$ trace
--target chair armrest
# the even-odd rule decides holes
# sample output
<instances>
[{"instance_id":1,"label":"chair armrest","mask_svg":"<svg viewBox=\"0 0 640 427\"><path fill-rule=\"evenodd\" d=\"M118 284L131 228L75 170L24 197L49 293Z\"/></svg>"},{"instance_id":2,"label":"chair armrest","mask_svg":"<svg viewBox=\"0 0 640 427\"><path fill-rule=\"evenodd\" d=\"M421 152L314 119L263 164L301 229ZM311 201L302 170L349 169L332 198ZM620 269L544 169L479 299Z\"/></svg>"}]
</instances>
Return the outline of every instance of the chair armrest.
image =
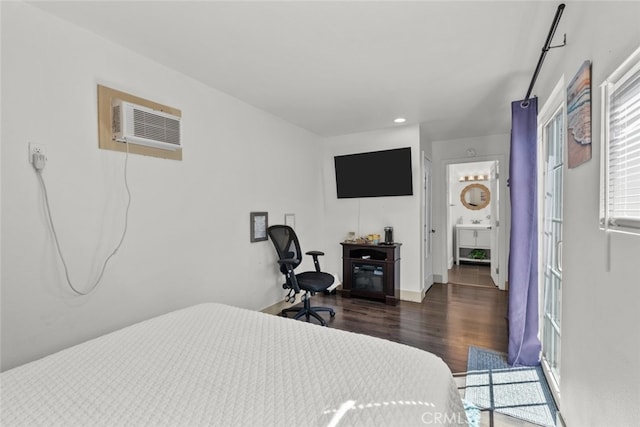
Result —
<instances>
[{"instance_id":1,"label":"chair armrest","mask_svg":"<svg viewBox=\"0 0 640 427\"><path fill-rule=\"evenodd\" d=\"M321 272L320 263L319 265L318 257L321 256L325 255L323 252L319 251L310 251L306 252L307 255L311 255L313 258L315 268L316 272Z\"/></svg>"},{"instance_id":2,"label":"chair armrest","mask_svg":"<svg viewBox=\"0 0 640 427\"><path fill-rule=\"evenodd\" d=\"M325 254L324 252L318 251L310 251L306 252L307 255L318 256L324 256Z\"/></svg>"}]
</instances>

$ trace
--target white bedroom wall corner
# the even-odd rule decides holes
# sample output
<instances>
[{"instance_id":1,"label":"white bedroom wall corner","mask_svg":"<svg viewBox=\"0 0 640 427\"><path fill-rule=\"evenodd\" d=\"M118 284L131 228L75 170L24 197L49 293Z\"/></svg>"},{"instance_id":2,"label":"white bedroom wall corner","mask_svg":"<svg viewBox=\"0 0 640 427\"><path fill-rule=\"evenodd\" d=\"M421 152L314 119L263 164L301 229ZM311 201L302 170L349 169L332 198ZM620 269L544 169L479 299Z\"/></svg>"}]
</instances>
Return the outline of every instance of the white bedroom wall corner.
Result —
<instances>
[{"instance_id":1,"label":"white bedroom wall corner","mask_svg":"<svg viewBox=\"0 0 640 427\"><path fill-rule=\"evenodd\" d=\"M428 125L422 123L419 125L420 145L420 149L429 160L433 161L433 142L429 135L428 129Z\"/></svg>"},{"instance_id":2,"label":"white bedroom wall corner","mask_svg":"<svg viewBox=\"0 0 640 427\"><path fill-rule=\"evenodd\" d=\"M640 14L640 2L584 2L567 8L560 31L566 31L571 44L571 49L563 49L562 55L557 56L555 66L542 73L537 88L543 102L551 92L561 72L568 81L576 74L580 65L587 59L592 61L591 92L592 159L573 169L567 169L565 174L564 211L567 220L563 229L562 368L561 391L563 416L567 425L634 425L640 416L640 409L632 401L640 400L640 368L636 357L640 350L640 336L632 333L631 326L639 323L637 303L640 298L638 283L637 250L640 244L638 236L611 235L612 264L610 272L606 272L606 240L604 232L599 229L599 214L600 134L601 94L597 89L606 77L640 45L640 28L637 24L637 18ZM579 13L571 14L571 7L579 8ZM603 359L612 363L602 364Z\"/></svg>"},{"instance_id":3,"label":"white bedroom wall corner","mask_svg":"<svg viewBox=\"0 0 640 427\"><path fill-rule=\"evenodd\" d=\"M279 216L286 211L294 212L311 242L321 240L321 231L313 227L322 217L319 177L317 156L308 148L316 145L321 138L273 116L23 2L2 2L2 103L13 107L2 111L2 270L1 309L3 370L151 316L202 301L216 301L258 310L282 298L281 278L270 242L249 243L249 212L257 207ZM81 282L92 275L93 260L103 258L102 253L112 247L112 230L120 230L123 213L122 154L97 149L97 82L182 108L186 154L180 163L142 156L131 156L127 170L133 198L127 237L118 254L111 260L97 293L81 300L71 298L63 286L64 280L42 212L36 177L25 157L27 139L47 145L49 161L44 172L56 225L72 276ZM296 179L289 183L295 199L279 190L281 178L273 173L273 165L283 161L292 164ZM236 254L252 254L254 259L241 257Z\"/></svg>"},{"instance_id":4,"label":"white bedroom wall corner","mask_svg":"<svg viewBox=\"0 0 640 427\"><path fill-rule=\"evenodd\" d=\"M401 242L401 289L421 293L420 268L420 183L421 165L420 134L418 125L412 125L326 138L323 165L323 174L325 206L324 211L326 224L325 243L329 268L342 275L342 255L340 243L345 239L347 232L353 231L362 235L377 233L384 235L384 227L389 225L394 227L394 240ZM337 199L335 183L334 156L364 152L397 148L411 147L413 190L413 196L384 197L353 199Z\"/></svg>"}]
</instances>

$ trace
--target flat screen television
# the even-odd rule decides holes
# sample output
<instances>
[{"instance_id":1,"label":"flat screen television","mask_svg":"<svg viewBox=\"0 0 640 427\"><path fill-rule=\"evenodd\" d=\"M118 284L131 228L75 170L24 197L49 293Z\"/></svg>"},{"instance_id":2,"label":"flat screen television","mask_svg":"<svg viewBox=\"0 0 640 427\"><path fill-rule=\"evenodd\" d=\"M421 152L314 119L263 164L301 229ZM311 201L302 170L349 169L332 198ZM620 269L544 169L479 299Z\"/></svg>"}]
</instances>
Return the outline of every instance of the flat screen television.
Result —
<instances>
[{"instance_id":1,"label":"flat screen television","mask_svg":"<svg viewBox=\"0 0 640 427\"><path fill-rule=\"evenodd\" d=\"M337 198L351 198L397 196L413 195L411 157L411 147L338 156L334 156L335 166L337 194Z\"/></svg>"}]
</instances>

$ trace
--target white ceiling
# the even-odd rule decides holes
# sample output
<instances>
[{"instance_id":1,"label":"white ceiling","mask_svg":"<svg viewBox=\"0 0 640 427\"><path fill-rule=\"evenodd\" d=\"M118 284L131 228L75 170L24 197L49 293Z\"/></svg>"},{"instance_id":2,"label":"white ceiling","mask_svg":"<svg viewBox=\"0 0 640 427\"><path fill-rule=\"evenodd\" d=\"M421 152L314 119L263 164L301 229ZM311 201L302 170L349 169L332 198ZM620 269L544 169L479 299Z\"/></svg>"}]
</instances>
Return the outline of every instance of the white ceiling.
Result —
<instances>
[{"instance_id":1,"label":"white ceiling","mask_svg":"<svg viewBox=\"0 0 640 427\"><path fill-rule=\"evenodd\" d=\"M32 4L192 77L210 86L320 135L331 136L390 127L397 116L406 117L408 124L422 124L427 137L433 141L509 133L510 102L524 97L558 3L534 1L424 1L402 2L344 1L230 2L208 1L66 1L32 2Z\"/></svg>"}]
</instances>

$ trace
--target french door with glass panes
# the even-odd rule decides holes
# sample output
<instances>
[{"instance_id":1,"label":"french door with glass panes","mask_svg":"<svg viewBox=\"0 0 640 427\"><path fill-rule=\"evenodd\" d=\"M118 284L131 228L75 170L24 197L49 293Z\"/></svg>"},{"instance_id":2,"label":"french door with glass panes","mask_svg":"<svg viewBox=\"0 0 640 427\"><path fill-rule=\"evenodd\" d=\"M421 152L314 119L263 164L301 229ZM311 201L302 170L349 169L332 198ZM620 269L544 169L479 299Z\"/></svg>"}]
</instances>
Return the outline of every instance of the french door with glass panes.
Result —
<instances>
[{"instance_id":1,"label":"french door with glass panes","mask_svg":"<svg viewBox=\"0 0 640 427\"><path fill-rule=\"evenodd\" d=\"M561 334L562 271L563 200L563 176L565 137L564 110L561 104L542 125L543 172L542 227L542 249L541 294L542 298L541 315L542 362L547 374L557 390L560 382Z\"/></svg>"}]
</instances>

